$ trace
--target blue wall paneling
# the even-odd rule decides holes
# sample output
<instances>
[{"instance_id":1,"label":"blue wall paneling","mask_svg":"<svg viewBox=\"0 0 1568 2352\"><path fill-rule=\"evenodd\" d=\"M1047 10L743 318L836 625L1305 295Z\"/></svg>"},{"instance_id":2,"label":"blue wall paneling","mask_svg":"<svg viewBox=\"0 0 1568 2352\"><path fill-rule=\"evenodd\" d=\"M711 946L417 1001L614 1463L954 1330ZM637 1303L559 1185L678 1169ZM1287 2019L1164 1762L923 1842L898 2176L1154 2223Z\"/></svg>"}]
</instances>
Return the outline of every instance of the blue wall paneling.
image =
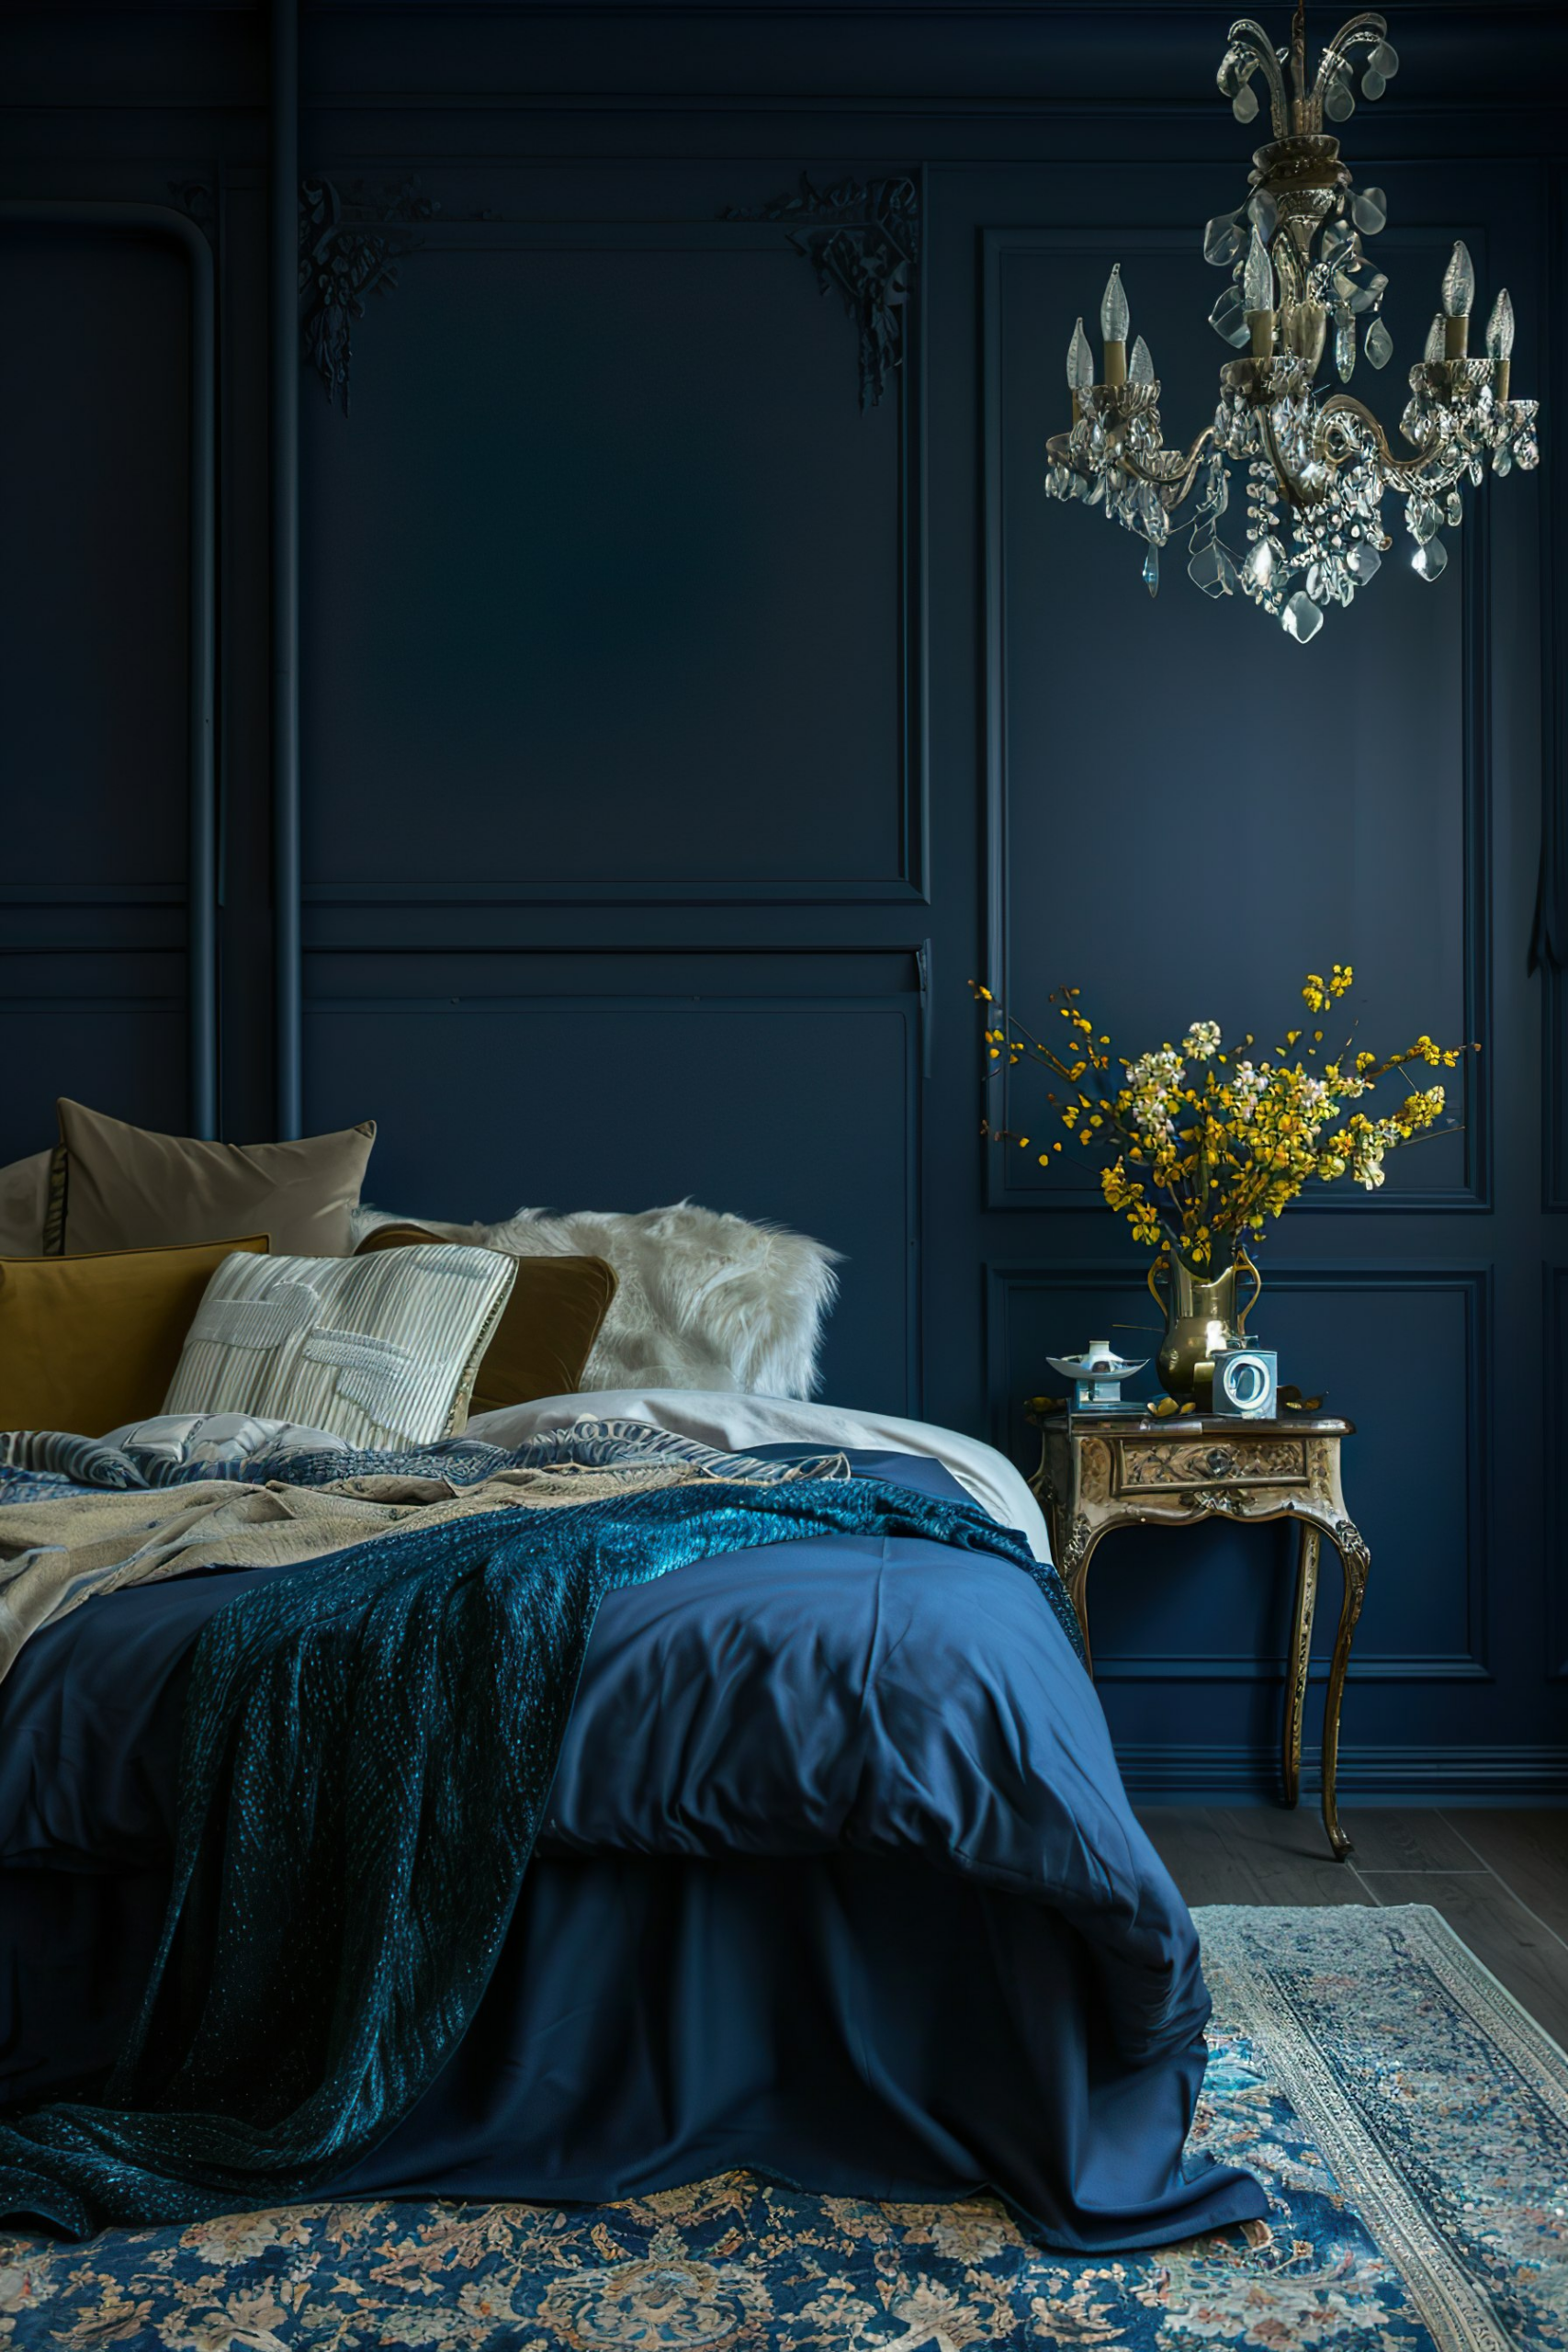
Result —
<instances>
[{"instance_id":1,"label":"blue wall paneling","mask_svg":"<svg viewBox=\"0 0 1568 2352\"><path fill-rule=\"evenodd\" d=\"M93 371L123 408L106 473L95 481L87 447L73 513L58 460L20 492L16 504L38 519L38 538L14 526L8 536L17 607L5 627L11 673L0 698L8 714L6 822L11 841L0 900L6 908L14 991L39 1060L26 1075L45 1111L57 1091L115 1090L128 1056L124 1024L138 1022L153 1063L165 1063L169 989L147 989L152 971L128 967L119 988L80 994L82 933L65 910L103 910L86 935L104 945L114 920L172 905L183 909L184 1093L172 1095L161 1069L152 1081L164 1109L200 1136L216 1133L218 1086L215 705L216 684L216 461L215 302L211 249L190 218L163 204L11 198L0 201L0 256L36 279L12 295L15 320L30 295L34 330L58 368ZM185 544L154 582L165 605L184 603L184 683L161 702L183 705L184 874L180 883L71 878L94 862L81 828L101 835L106 874L133 865L165 808L139 800L135 759L144 729L165 762L174 754L173 735L158 745L159 698L141 692L155 647L134 639L139 585L105 576L125 548L111 543L116 528L138 543L166 529L150 499L138 501L146 424L104 337L114 326L104 282L69 291L64 244L73 238L82 255L107 241L118 254L125 239L175 252L186 277ZM52 607L17 559L44 560L47 548L78 567ZM19 398L60 411L58 377L17 369ZM40 419L23 418L3 437L13 453L36 448ZM98 639L77 634L96 573ZM83 666L116 655L112 689ZM71 351L72 326L97 341ZM123 487L124 503L106 513L107 498ZM61 1047L62 1020L71 1023L70 1048ZM130 591L124 609L111 601L117 589ZM118 323L135 334L129 310Z\"/></svg>"},{"instance_id":2,"label":"blue wall paneling","mask_svg":"<svg viewBox=\"0 0 1568 2352\"><path fill-rule=\"evenodd\" d=\"M679 1197L801 1225L845 1251L827 1394L988 1432L1028 1465L1045 1351L1153 1313L1137 1261L1083 1181L981 1146L982 1071L967 976L1003 981L1027 1014L1056 980L1078 981L1130 1043L1202 1013L1292 1025L1302 969L1349 956L1368 1032L1475 1035L1461 1136L1413 1150L1378 1197L1326 1193L1269 1239L1259 1328L1360 1427L1346 1471L1374 1559L1341 1757L1349 1795L1530 1798L1568 1787L1562 1451L1568 1398L1568 1041L1556 917L1565 847L1561 617L1564 21L1551 6L1394 10L1400 80L1343 133L1357 177L1388 187L1393 365L1353 384L1395 419L1454 234L1519 310L1515 384L1543 398L1544 470L1469 493L1454 563L1430 589L1408 572L1401 518L1379 580L1307 650L1190 586L1174 548L1151 604L1128 536L1041 494L1044 435L1064 421L1066 336L1120 257L1175 437L1197 430L1221 364L1200 226L1243 193L1248 141L1213 91L1224 16L1200 8L673 6L276 7L11 9L0 32L0 293L29 358L0 390L0 576L7 1044L5 1158L39 1148L59 1090L152 1123L253 1136L378 1116L373 1198L452 1218ZM1108 1713L1134 1787L1245 1796L1269 1791L1289 1581L1282 1539L1219 1526L1108 1545L1092 1589ZM299 179L312 209L305 322L349 372L326 385L300 334ZM867 319L902 359L862 408ZM39 227L46 205L110 208L118 226ZM863 309L866 258L899 268L891 311ZM342 266L367 292L325 320L320 283ZM906 181L915 199L881 248L876 207ZM844 234L820 290L813 239Z\"/></svg>"}]
</instances>

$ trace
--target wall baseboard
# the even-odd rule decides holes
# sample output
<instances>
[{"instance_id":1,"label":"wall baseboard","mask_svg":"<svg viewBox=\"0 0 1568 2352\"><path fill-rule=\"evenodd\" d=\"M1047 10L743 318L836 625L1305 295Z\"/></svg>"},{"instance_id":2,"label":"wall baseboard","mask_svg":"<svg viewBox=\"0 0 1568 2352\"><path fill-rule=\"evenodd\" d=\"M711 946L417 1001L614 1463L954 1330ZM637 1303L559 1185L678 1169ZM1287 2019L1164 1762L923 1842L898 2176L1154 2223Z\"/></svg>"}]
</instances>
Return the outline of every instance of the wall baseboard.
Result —
<instances>
[{"instance_id":1,"label":"wall baseboard","mask_svg":"<svg viewBox=\"0 0 1568 2352\"><path fill-rule=\"evenodd\" d=\"M1394 1804L1568 1802L1568 1746L1341 1746L1338 1780L1339 1802ZM1258 1802L1279 1798L1278 1758L1274 1746L1204 1746L1126 1742L1117 1745L1118 1761L1129 1796L1149 1802ZM1303 1754L1303 1803L1317 1796L1322 1781L1317 1758Z\"/></svg>"}]
</instances>

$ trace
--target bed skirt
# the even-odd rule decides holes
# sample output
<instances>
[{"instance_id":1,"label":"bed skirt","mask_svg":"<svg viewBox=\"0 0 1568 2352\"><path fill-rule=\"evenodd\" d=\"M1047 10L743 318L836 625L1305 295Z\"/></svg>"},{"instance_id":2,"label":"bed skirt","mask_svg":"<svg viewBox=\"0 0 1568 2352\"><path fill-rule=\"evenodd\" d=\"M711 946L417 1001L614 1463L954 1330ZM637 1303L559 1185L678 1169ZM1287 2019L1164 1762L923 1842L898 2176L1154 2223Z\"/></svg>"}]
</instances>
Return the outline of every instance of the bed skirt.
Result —
<instances>
[{"instance_id":1,"label":"bed skirt","mask_svg":"<svg viewBox=\"0 0 1568 2352\"><path fill-rule=\"evenodd\" d=\"M1088 1951L1075 1930L1036 1901L996 1892L916 1860L840 1851L790 1860L552 1855L542 1849L532 1866L499 1966L466 2041L412 2111L367 2161L315 2193L338 2197L431 2196L560 2203L636 2197L743 2165L813 2191L860 2198L942 2201L992 2188L1055 2245L1092 2252L1161 2242L1252 2213L1258 2192L1244 2176L1221 2188L1206 2163L1189 2180L1168 2156L1186 2129L1201 2079L1203 2050L1141 2067L1115 2049ZM0 1874L12 1966L0 1991L0 2106L86 2088L112 2060L149 1965L163 1904L158 1876L10 1870Z\"/></svg>"}]
</instances>

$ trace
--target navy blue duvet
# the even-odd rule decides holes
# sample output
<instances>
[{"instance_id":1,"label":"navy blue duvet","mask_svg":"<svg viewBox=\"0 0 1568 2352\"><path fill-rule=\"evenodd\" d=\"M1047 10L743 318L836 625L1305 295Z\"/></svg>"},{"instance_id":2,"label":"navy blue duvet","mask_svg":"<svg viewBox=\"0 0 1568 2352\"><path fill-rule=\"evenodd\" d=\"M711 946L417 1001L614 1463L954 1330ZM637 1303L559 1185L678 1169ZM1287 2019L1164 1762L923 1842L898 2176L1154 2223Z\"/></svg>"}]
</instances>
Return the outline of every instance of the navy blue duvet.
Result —
<instances>
[{"instance_id":1,"label":"navy blue duvet","mask_svg":"<svg viewBox=\"0 0 1568 2352\"><path fill-rule=\"evenodd\" d=\"M1037 1587L1011 1563L922 1541L834 1537L717 1556L607 1596L596 1623L541 1838L497 1973L462 2047L411 2115L333 2194L423 2193L563 2201L637 2195L744 2164L812 2189L863 2197L943 2199L993 2187L1056 2245L1093 2251L1159 2242L1263 2212L1250 2177L1181 2156L1202 2072L1207 1999L1187 1910L1127 1807L1094 1690ZM0 1690L0 2106L85 2086L109 2064L134 2011L156 1937L170 1855L183 1681L200 1625L266 1570L208 1572L96 1600L31 1641ZM855 1454L855 1468L947 1498L961 1492L941 1466L915 1456Z\"/></svg>"}]
</instances>

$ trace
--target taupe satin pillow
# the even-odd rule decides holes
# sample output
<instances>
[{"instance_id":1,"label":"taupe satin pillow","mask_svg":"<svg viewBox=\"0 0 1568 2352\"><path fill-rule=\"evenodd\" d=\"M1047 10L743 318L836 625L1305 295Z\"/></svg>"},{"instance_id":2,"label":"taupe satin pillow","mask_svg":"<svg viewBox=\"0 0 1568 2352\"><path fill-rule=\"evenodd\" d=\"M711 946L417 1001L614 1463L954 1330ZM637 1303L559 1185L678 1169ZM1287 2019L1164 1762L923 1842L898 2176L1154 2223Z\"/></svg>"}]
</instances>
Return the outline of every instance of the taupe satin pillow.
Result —
<instances>
[{"instance_id":1,"label":"taupe satin pillow","mask_svg":"<svg viewBox=\"0 0 1568 2352\"><path fill-rule=\"evenodd\" d=\"M475 1378L469 1412L476 1414L546 1396L574 1393L617 1286L617 1277L607 1261L592 1256L517 1257L515 1282ZM360 1244L356 1255L438 1241L441 1238L412 1223L376 1227Z\"/></svg>"},{"instance_id":2,"label":"taupe satin pillow","mask_svg":"<svg viewBox=\"0 0 1568 2352\"><path fill-rule=\"evenodd\" d=\"M51 1153L47 1149L0 1169L0 1257L35 1257L43 1253L49 1202Z\"/></svg>"},{"instance_id":3,"label":"taupe satin pillow","mask_svg":"<svg viewBox=\"0 0 1568 2352\"><path fill-rule=\"evenodd\" d=\"M52 1254L181 1246L222 1238L236 1233L266 1233L278 1255L344 1257L352 1251L351 1223L377 1130L373 1120L342 1132L286 1142L243 1146L163 1135L107 1117L62 1097L57 1106L63 1166L63 1213L45 1244Z\"/></svg>"}]
</instances>

